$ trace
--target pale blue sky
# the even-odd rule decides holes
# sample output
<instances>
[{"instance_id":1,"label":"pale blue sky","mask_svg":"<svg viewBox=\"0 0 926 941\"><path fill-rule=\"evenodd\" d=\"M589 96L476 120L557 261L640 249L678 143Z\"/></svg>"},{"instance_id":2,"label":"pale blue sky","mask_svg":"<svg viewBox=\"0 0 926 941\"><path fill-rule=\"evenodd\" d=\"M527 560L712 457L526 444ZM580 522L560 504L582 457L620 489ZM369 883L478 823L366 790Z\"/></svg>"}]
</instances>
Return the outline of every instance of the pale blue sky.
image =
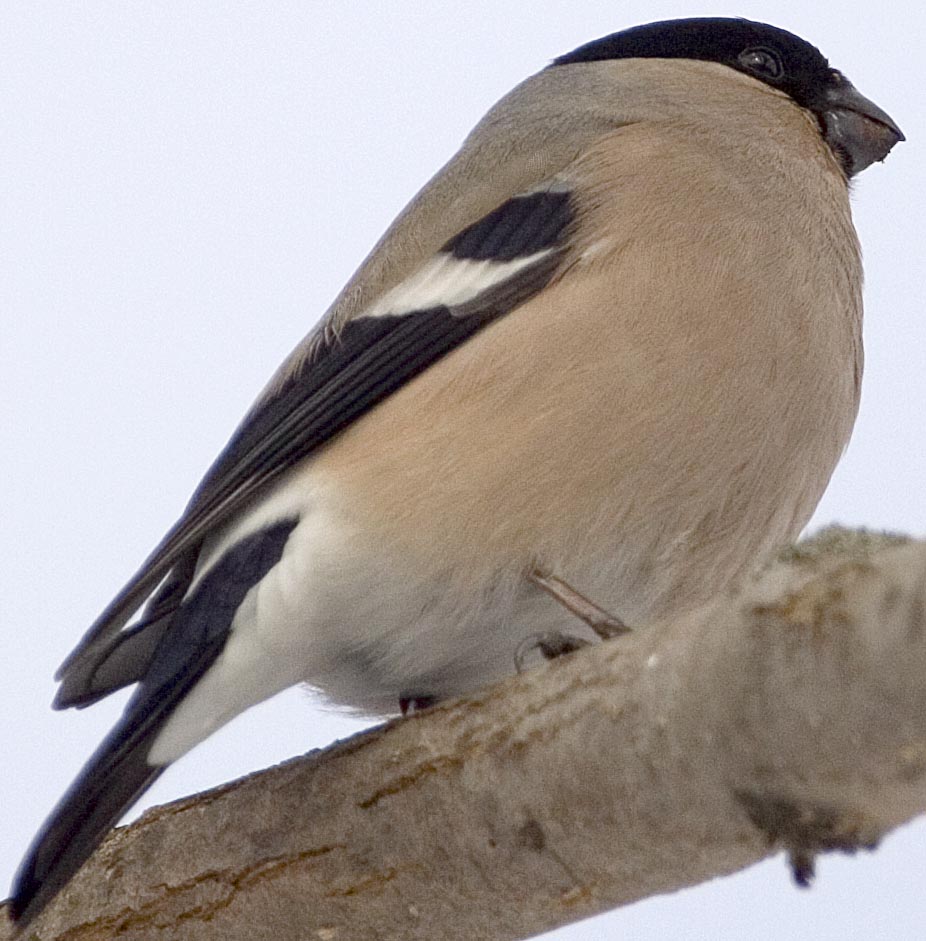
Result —
<instances>
[{"instance_id":1,"label":"pale blue sky","mask_svg":"<svg viewBox=\"0 0 926 941\"><path fill-rule=\"evenodd\" d=\"M4 576L0 602L5 681L0 689L4 773L0 779L0 896L31 836L121 708L122 699L64 715L50 711L54 668L179 512L195 484L280 359L312 325L400 207L453 151L474 121L514 83L583 41L647 20L686 15L742 15L787 27L815 43L867 94L892 114L910 139L856 182L854 207L866 259L867 366L862 410L854 439L815 518L926 534L924 423L926 330L920 292L925 190L914 169L922 165L923 13L911 0L882 7L800 2L719 4L554 0L415 2L7 3L0 12L0 366L6 401L0 432L0 475L8 497L0 537ZM921 822L889 837L874 856L823 859L813 891L795 891L780 858L734 877L618 911L547 936L558 939L919 939L926 935L926 824ZM360 727L292 691L231 724L168 772L140 806L171 800L321 745Z\"/></svg>"}]
</instances>

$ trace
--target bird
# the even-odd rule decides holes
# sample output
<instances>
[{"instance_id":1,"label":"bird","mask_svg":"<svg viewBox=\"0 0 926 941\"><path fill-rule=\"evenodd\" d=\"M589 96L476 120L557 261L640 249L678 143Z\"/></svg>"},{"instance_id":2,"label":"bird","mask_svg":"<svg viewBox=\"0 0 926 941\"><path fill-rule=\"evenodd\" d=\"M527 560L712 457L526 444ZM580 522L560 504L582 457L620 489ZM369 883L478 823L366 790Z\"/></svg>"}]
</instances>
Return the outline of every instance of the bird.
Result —
<instances>
[{"instance_id":1,"label":"bird","mask_svg":"<svg viewBox=\"0 0 926 941\"><path fill-rule=\"evenodd\" d=\"M58 894L141 793L170 765L240 712L290 686L306 684L340 707L367 715L388 715L462 695L511 673L533 644L549 656L675 616L732 589L808 522L849 439L857 411L862 370L862 268L849 202L849 182L905 138L888 114L864 96L810 42L768 24L730 18L694 18L647 23L599 38L555 59L497 102L391 225L323 317L275 373L202 480L179 519L60 666L55 708L86 707L124 686L135 686L124 712L45 822L17 872L9 908L14 921L27 924Z\"/></svg>"}]
</instances>

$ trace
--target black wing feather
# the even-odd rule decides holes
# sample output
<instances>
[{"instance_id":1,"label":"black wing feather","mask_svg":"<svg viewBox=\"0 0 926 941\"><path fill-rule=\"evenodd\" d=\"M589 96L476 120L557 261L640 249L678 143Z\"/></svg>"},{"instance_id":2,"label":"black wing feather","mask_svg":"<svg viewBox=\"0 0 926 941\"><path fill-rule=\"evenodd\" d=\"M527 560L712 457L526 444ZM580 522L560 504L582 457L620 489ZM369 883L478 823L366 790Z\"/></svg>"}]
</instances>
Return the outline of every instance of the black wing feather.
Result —
<instances>
[{"instance_id":1,"label":"black wing feather","mask_svg":"<svg viewBox=\"0 0 926 941\"><path fill-rule=\"evenodd\" d=\"M568 191L551 189L514 197L451 239L444 248L459 259L484 260L506 262L531 255L548 248L557 242L572 219L571 197Z\"/></svg>"}]
</instances>

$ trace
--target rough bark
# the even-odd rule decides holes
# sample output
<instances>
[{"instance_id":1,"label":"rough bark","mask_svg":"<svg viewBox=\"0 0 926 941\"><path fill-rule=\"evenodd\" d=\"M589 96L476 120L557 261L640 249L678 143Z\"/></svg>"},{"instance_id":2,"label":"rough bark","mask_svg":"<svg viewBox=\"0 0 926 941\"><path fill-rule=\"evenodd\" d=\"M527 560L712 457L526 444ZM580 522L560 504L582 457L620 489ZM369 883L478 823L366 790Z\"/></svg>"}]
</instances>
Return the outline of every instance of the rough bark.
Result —
<instances>
[{"instance_id":1,"label":"rough bark","mask_svg":"<svg viewBox=\"0 0 926 941\"><path fill-rule=\"evenodd\" d=\"M657 624L599 647L585 649L460 700L428 710L210 792L156 809L112 836L24 937L61 941L108 939L399 941L407 939L521 939L626 903L746 867L783 846L803 874L817 851L873 846L886 831L926 810L926 544L863 534L832 533L786 555L737 598L723 599L679 622ZM0 940L13 936L0 918Z\"/></svg>"}]
</instances>

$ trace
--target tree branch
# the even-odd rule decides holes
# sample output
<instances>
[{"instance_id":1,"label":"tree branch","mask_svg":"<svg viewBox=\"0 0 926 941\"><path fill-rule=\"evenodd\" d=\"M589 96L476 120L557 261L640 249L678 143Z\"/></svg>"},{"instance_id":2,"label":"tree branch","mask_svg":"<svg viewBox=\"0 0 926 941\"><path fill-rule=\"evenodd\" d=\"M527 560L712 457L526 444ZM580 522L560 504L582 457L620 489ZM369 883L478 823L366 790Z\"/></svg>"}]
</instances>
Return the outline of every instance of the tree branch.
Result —
<instances>
[{"instance_id":1,"label":"tree branch","mask_svg":"<svg viewBox=\"0 0 926 941\"><path fill-rule=\"evenodd\" d=\"M736 599L723 599L677 623L662 623L548 664L453 703L441 705L205 794L155 809L131 826L115 832L24 937L63 941L183 939L365 941L521 939L623 904L746 867L784 845L798 873L806 875L815 851L873 846L886 831L926 810L926 544L841 531L792 550ZM0 940L13 936L0 922Z\"/></svg>"}]
</instances>

